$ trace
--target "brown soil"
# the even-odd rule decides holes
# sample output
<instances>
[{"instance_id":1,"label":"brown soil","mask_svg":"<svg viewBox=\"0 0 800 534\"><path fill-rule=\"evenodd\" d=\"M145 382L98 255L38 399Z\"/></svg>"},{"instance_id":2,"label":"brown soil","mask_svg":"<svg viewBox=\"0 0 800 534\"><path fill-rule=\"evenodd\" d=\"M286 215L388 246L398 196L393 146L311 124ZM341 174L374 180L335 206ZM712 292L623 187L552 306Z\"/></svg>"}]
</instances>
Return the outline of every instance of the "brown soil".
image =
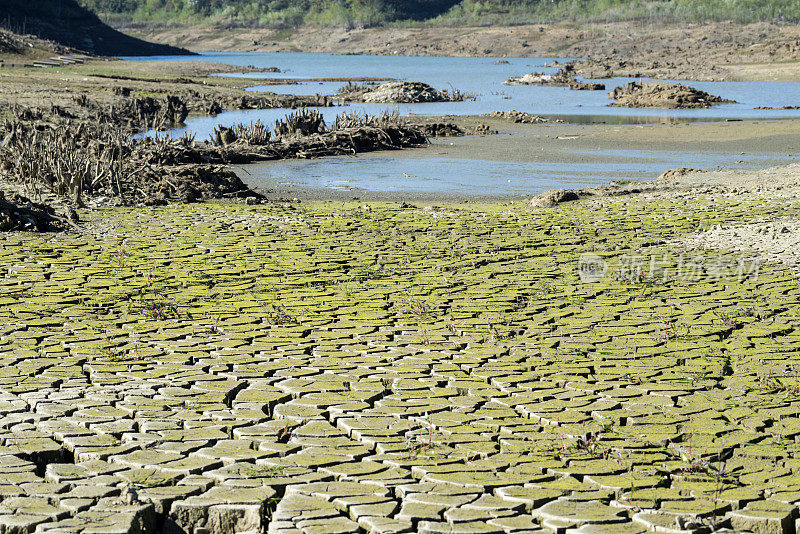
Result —
<instances>
[{"instance_id":1,"label":"brown soil","mask_svg":"<svg viewBox=\"0 0 800 534\"><path fill-rule=\"evenodd\" d=\"M613 101L610 106L622 107L645 108L684 109L710 108L718 104L731 103L735 102L685 85L662 82L649 82L645 83L631 82L626 86L616 88L608 94Z\"/></svg>"},{"instance_id":2,"label":"brown soil","mask_svg":"<svg viewBox=\"0 0 800 534\"><path fill-rule=\"evenodd\" d=\"M138 31L137 35L159 42L186 47L191 50L214 50L310 52L419 55L542 57L552 56L588 58L575 65L576 74L593 78L615 76L700 80L756 80L771 79L783 81L800 80L800 27L792 24L757 23L743 25L729 22L697 24L653 24L638 22L621 22L609 24L532 24L509 27L476 27L380 28L320 31L312 28L289 32L253 29L222 30L197 28ZM768 68L767 64L777 64L776 69Z\"/></svg>"},{"instance_id":3,"label":"brown soil","mask_svg":"<svg viewBox=\"0 0 800 534\"><path fill-rule=\"evenodd\" d=\"M564 122L560 120L554 120L524 112L514 110L510 111L495 111L487 114L487 117L496 119L500 119L514 123L523 124L543 124L557 122Z\"/></svg>"}]
</instances>

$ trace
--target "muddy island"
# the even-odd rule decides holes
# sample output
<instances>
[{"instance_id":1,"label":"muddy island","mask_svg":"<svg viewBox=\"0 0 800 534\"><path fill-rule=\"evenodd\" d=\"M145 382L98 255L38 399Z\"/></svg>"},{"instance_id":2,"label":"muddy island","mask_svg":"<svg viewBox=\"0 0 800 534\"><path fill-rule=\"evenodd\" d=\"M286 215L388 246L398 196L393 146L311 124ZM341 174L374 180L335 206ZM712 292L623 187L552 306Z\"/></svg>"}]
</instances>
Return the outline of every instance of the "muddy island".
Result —
<instances>
[{"instance_id":1,"label":"muddy island","mask_svg":"<svg viewBox=\"0 0 800 534\"><path fill-rule=\"evenodd\" d=\"M504 83L508 85L531 85L561 87L568 87L572 90L605 90L605 85L601 83L579 81L575 77L572 65L566 65L554 74L548 74L541 72L537 72L529 73L519 77L511 77Z\"/></svg>"},{"instance_id":2,"label":"muddy island","mask_svg":"<svg viewBox=\"0 0 800 534\"><path fill-rule=\"evenodd\" d=\"M709 108L719 104L727 104L736 102L681 84L662 82L630 82L627 86L615 88L608 96L614 100L609 106L620 107L652 108L673 109L688 109Z\"/></svg>"},{"instance_id":3,"label":"muddy island","mask_svg":"<svg viewBox=\"0 0 800 534\"><path fill-rule=\"evenodd\" d=\"M436 89L427 84L420 82L390 81L377 85L349 83L340 89L339 93L344 100L351 102L376 103L416 103L439 102L456 102L475 97L464 94L457 90L449 91Z\"/></svg>"}]
</instances>

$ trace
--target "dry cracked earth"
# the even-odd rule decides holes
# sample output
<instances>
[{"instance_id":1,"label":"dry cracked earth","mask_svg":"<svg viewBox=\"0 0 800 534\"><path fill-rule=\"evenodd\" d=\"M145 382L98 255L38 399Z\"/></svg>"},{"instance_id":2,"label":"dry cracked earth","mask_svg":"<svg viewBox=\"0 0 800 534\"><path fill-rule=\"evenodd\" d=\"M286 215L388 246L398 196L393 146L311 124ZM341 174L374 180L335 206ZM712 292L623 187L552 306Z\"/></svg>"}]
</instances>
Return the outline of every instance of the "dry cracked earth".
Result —
<instances>
[{"instance_id":1,"label":"dry cracked earth","mask_svg":"<svg viewBox=\"0 0 800 534\"><path fill-rule=\"evenodd\" d=\"M789 266L771 262L742 270L738 252L685 257L673 239L705 229L760 218L798 216L797 202L699 196L689 199L629 199L534 210L519 205L463 204L424 209L391 204L325 203L254 206L215 204L86 212L86 230L50 235L2 234L0 244L0 529L3 533L338 533L361 532L489 533L794 532L800 499L799 281ZM578 258L588 251L608 261L604 277L582 284Z\"/></svg>"}]
</instances>

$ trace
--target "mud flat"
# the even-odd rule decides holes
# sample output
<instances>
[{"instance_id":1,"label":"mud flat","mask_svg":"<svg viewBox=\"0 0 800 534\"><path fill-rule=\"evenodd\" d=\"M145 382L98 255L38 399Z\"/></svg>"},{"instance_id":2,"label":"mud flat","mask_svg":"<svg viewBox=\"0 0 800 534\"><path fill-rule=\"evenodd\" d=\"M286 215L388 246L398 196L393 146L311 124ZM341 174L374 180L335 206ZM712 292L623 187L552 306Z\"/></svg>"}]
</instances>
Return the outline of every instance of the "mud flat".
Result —
<instances>
[{"instance_id":1,"label":"mud flat","mask_svg":"<svg viewBox=\"0 0 800 534\"><path fill-rule=\"evenodd\" d=\"M607 192L539 209L526 199L395 201L288 200L252 205L241 202L77 208L80 227L58 233L0 232L0 414L4 425L0 445L0 525L5 532L69 533L414 532L699 532L715 529L758 532L791 532L798 517L800 366L800 291L791 254L798 234L800 171L793 166L754 172L677 172L650 183L612 185ZM780 150L796 147L798 121L645 126L524 125L496 119L503 136L452 138L422 150L450 150L464 157L531 158L534 147L577 159L580 147L639 147ZM53 90L56 107L77 95ZM170 145L154 154L172 158ZM247 135L265 137L252 125ZM109 91L102 99L126 98Z\"/></svg>"},{"instance_id":2,"label":"mud flat","mask_svg":"<svg viewBox=\"0 0 800 534\"><path fill-rule=\"evenodd\" d=\"M482 115L474 117L444 117L468 133L480 126L499 131L499 135L452 137L432 139L430 145L405 151L365 153L354 159L320 160L311 167L295 166L282 167L280 163L266 163L275 170L262 171L260 166L235 167L238 176L250 186L270 197L313 199L349 199L436 202L451 200L522 200L525 192L507 192L506 179L517 182L522 168L535 174L540 168L542 181L550 181L547 175L558 174L559 170L580 169L576 174L609 177L589 180L582 187L602 184L614 179L638 182L648 176L654 178L671 167L700 167L708 171L723 166L753 169L793 163L796 153L796 137L800 132L800 121L790 120L656 124L591 125L563 123L515 124L503 118ZM443 172L472 172L476 168L487 169L496 175L496 183L485 180L480 188L454 188L429 191L414 182L432 173L423 170L439 161L447 162ZM353 187L336 188L301 185L314 182L310 179L292 180L294 169L301 178L327 172L329 176L345 180L374 168L396 167L396 172L385 182L358 180ZM445 176L432 175L428 178L444 180ZM507 176L494 169L509 169ZM394 190L398 184L404 184L401 191ZM405 177L401 171L410 172L412 177ZM564 181L572 181L566 172Z\"/></svg>"},{"instance_id":3,"label":"mud flat","mask_svg":"<svg viewBox=\"0 0 800 534\"><path fill-rule=\"evenodd\" d=\"M517 124L489 116L473 117L448 117L465 128L482 123L501 131L501 136L469 137L434 141L429 150L446 156L504 161L527 161L548 160L570 163L584 161L586 151L596 150L620 157L638 152L645 154L652 151L671 153L726 153L730 154L775 156L775 165L781 160L786 163L791 162L797 153L794 136L800 133L800 120L760 120L697 122L683 122L660 124L575 124L566 123ZM414 156L413 152L399 157ZM691 166L691 161L685 161L685 166Z\"/></svg>"},{"instance_id":4,"label":"mud flat","mask_svg":"<svg viewBox=\"0 0 800 534\"><path fill-rule=\"evenodd\" d=\"M796 196L720 195L700 190L682 197L659 194L591 199L535 210L526 203L443 203L416 206L382 202L311 202L262 205L208 204L80 212L85 231L55 235L0 233L0 354L8 370L0 381L7 425L0 474L4 479L1 523L40 532L123 532L268 530L367 532L518 531L635 532L690 525L753 531L788 530L798 512L795 497L800 485L794 467L800 457L792 414L800 407L798 289L792 270L777 262L737 272L739 253L681 248L674 241L714 228L800 214ZM581 282L581 256L608 261L603 277ZM658 256L658 276L648 277L651 254ZM692 252L692 270L680 256Z\"/></svg>"}]
</instances>

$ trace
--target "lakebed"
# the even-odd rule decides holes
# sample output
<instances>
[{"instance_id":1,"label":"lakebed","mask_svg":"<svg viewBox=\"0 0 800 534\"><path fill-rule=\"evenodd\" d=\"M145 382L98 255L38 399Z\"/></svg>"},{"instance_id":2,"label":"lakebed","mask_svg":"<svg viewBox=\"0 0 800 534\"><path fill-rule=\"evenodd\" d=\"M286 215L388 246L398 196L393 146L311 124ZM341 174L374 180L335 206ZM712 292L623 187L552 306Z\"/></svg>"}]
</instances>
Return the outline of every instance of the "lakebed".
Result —
<instances>
[{"instance_id":1,"label":"lakebed","mask_svg":"<svg viewBox=\"0 0 800 534\"><path fill-rule=\"evenodd\" d=\"M446 159L445 167L491 162L559 168L586 164L593 182L606 181L627 161L635 172L660 173L658 167L739 166L740 170L688 171L648 183L640 173L625 188L546 208L530 206L530 192L424 195L298 187L268 193L262 205L232 202L116 207L96 201L79 210L80 226L61 233L0 233L0 356L5 364L0 383L5 433L2 437L0 524L30 532L491 532L705 532L713 530L794 532L800 514L797 429L800 409L798 287L795 269L800 171L796 166L752 170L792 159L797 120L676 123L663 117L665 124L492 124L502 134L438 139L426 148L356 157L400 171L413 160ZM175 80L176 74L139 75L96 80L89 71L106 65L64 75L71 87L123 84L155 93L160 84L187 92L207 90L233 100L241 80L200 77L202 84ZM459 117L464 126L489 121L484 117ZM59 105L74 96L61 88Z\"/></svg>"},{"instance_id":2,"label":"lakebed","mask_svg":"<svg viewBox=\"0 0 800 534\"><path fill-rule=\"evenodd\" d=\"M8 371L1 379L6 424L2 522L40 531L193 532L291 531L296 532L645 532L656 527L689 533L711 529L790 532L798 512L796 413L798 409L796 279L791 268L745 255L687 248L675 239L757 219L795 218L799 208L794 195L723 195L695 191L681 197L668 193L591 200L534 210L525 203L446 203L419 207L382 202L310 202L248 206L226 203L85 212L84 233L3 234L0 349ZM599 260L608 264L601 276L580 266Z\"/></svg>"},{"instance_id":3,"label":"lakebed","mask_svg":"<svg viewBox=\"0 0 800 534\"><path fill-rule=\"evenodd\" d=\"M310 161L282 161L237 167L237 174L247 185L286 196L310 196L413 198L530 196L549 189L591 187L612 180L651 180L670 168L688 166L708 170L726 167L754 169L791 162L794 150L791 139L796 123L775 120L800 118L800 109L785 109L800 101L800 85L793 83L749 82L686 82L693 86L734 102L702 109L650 109L610 107L609 91L638 79L629 78L581 79L604 83L605 91L575 91L565 87L507 85L504 81L529 71L555 73L571 60L563 57L434 57L232 52L228 53L203 53L195 58L157 57L147 59L157 64L167 61L225 63L253 71L219 73L220 79L251 82L250 92L268 91L336 98L338 88L348 80L418 80L437 88L457 89L470 97L462 101L407 104L349 103L345 106L315 108L329 125L342 111L366 115L390 111L415 120L443 120L470 128L481 126L500 132L499 136L434 139L430 147L394 154L377 154ZM208 138L217 127L259 121L270 125L291 110L273 109L227 111L216 116L191 116L185 125L171 130L168 135ZM489 117L490 112L520 110L543 117L553 124L530 126L513 124Z\"/></svg>"}]
</instances>

